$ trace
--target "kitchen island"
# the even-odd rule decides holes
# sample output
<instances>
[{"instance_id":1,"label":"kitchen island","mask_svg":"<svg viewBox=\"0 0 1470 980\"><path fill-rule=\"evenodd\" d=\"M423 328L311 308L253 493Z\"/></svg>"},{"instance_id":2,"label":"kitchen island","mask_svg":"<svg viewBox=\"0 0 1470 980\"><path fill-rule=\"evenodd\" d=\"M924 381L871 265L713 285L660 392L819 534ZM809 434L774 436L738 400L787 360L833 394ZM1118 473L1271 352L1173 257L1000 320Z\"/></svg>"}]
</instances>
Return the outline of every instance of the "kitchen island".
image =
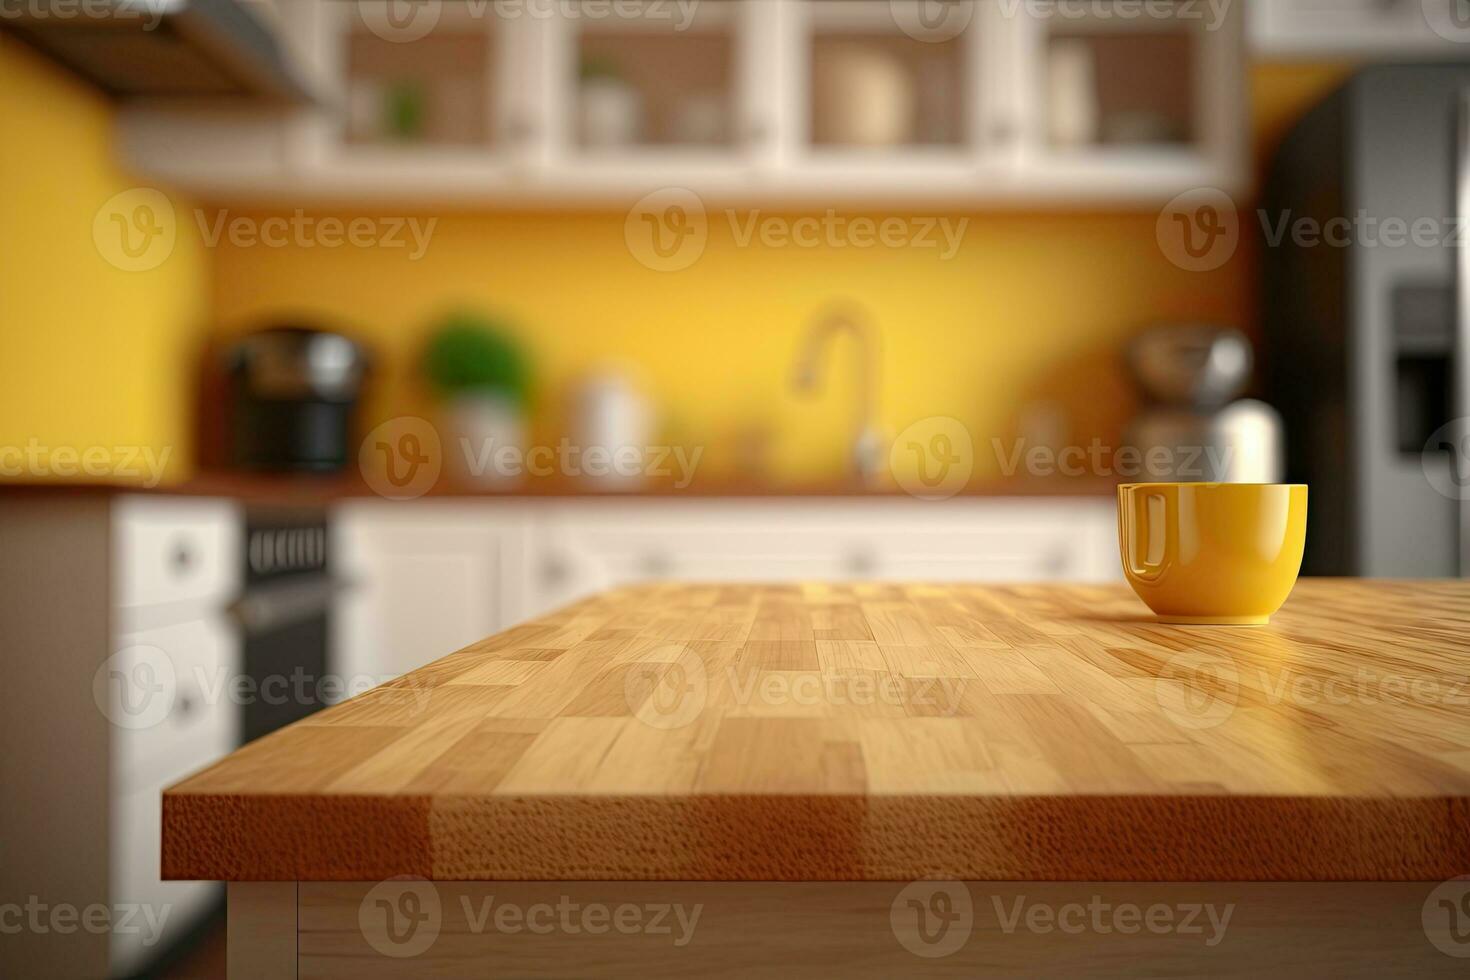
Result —
<instances>
[{"instance_id":1,"label":"kitchen island","mask_svg":"<svg viewBox=\"0 0 1470 980\"><path fill-rule=\"evenodd\" d=\"M1250 943L1252 924L1321 962L1330 937L1359 934L1366 914L1398 958L1427 956L1425 970L1459 966L1431 927L1432 889L1449 887L1448 916L1462 899L1452 879L1470 872L1470 584L1305 580L1267 628L1161 627L1124 586L658 585L612 591L504 632L257 741L164 794L163 875L230 881L232 970L267 976L485 975L486 963L515 963L514 974L583 975L556 955L592 956L588 975L616 974L668 955L669 975L699 975L707 962L734 971L750 929L828 954L810 963L814 976L858 966L887 975L936 952L922 912L932 909L946 936L960 905L966 931L1004 929L1040 898L1057 915L1081 882L1110 882L1110 905L1239 905L1232 969L1282 964L1281 954ZM648 931L610 929L607 917L659 905L704 911L675 956ZM1028 943L1046 945L1047 929L1029 928L1004 952L975 937L932 961L973 974L978 948L991 966L1025 970ZM602 929L532 926L527 909L601 907ZM1082 938L1125 951L1158 935L1092 927ZM520 913L518 930L493 917L497 902ZM1248 884L1271 882L1373 882L1348 886ZM973 897L982 882L995 883L992 905ZM900 924L911 906L921 942Z\"/></svg>"}]
</instances>

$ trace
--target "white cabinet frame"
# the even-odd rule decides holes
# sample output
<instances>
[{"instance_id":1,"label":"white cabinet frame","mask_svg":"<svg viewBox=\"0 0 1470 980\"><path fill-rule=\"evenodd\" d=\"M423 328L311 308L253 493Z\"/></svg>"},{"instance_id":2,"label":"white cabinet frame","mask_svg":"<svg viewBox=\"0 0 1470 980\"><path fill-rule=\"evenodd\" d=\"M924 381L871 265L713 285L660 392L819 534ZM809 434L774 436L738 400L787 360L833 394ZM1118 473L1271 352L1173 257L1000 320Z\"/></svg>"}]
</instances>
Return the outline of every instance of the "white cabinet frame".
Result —
<instances>
[{"instance_id":1,"label":"white cabinet frame","mask_svg":"<svg viewBox=\"0 0 1470 980\"><path fill-rule=\"evenodd\" d=\"M1228 191L1244 186L1249 151L1245 140L1245 86L1241 13L1238 5L1231 5L1217 29L1209 30L1205 18L1164 21L1156 19L1088 16L1063 22L1088 34L1189 32L1195 45L1192 118L1196 130L1194 142L1176 147L1112 148L1104 146L1075 150L1054 150L1048 145L1047 46L1055 21L1032 16L1003 17L1010 34L1005 46L1012 56L1012 100L1005 113L1019 121L1018 158L1022 186L1037 196L1059 195L1085 185L1099 198L1126 198L1136 195L1143 184L1169 196L1205 185Z\"/></svg>"},{"instance_id":2,"label":"white cabinet frame","mask_svg":"<svg viewBox=\"0 0 1470 980\"><path fill-rule=\"evenodd\" d=\"M1242 4L1230 4L1219 30L1198 29L1192 146L1052 152L1045 146L1045 15L1022 0L977 0L964 31L963 140L960 144L857 151L814 147L808 138L813 20L849 31L902 32L889 0L703 0L728 5L735 59L732 141L720 148L651 146L615 152L582 152L574 139L576 39L588 21L532 0L504 15L494 2L442 3L440 17L479 18L473 28L496 33L492 98L497 130L484 147L350 146L335 115L345 96L346 39L354 5L333 0L281 0L281 19L305 76L317 80L323 105L304 109L246 110L140 102L119 111L119 144L130 168L209 195L329 204L335 201L449 202L512 207L623 207L662 187L688 187L711 204L821 206L942 204L1039 206L1095 203L1154 206L1187 189L1210 185L1233 193L1244 189L1248 175ZM1104 17L1098 30L1158 30L1161 23ZM647 30L635 20L603 20L598 29Z\"/></svg>"}]
</instances>

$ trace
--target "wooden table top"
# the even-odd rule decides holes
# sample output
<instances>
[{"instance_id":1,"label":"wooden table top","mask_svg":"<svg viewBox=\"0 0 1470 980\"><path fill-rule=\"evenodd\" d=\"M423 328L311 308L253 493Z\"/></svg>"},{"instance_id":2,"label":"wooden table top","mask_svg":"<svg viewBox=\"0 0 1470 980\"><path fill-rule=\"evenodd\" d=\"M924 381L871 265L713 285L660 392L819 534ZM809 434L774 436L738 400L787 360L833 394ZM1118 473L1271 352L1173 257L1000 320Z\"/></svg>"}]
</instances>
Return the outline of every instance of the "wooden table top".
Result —
<instances>
[{"instance_id":1,"label":"wooden table top","mask_svg":"<svg viewBox=\"0 0 1470 980\"><path fill-rule=\"evenodd\" d=\"M1155 624L1125 586L650 586L610 592L502 633L260 740L165 793L163 865L166 878L368 880L403 874L442 879L785 879L1436 880L1470 871L1470 583L1306 580L1266 628L1178 627Z\"/></svg>"}]
</instances>

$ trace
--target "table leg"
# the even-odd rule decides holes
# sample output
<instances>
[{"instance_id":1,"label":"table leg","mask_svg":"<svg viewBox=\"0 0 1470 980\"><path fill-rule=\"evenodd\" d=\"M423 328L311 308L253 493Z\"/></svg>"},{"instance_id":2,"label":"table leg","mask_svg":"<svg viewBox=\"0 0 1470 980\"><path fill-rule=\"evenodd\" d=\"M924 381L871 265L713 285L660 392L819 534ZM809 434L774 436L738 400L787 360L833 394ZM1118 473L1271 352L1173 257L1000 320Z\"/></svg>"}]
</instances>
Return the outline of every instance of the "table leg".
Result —
<instances>
[{"instance_id":1,"label":"table leg","mask_svg":"<svg viewBox=\"0 0 1470 980\"><path fill-rule=\"evenodd\" d=\"M298 973L298 886L296 882L232 882L228 884L227 905L228 928L227 943L227 975L230 980L296 980Z\"/></svg>"}]
</instances>

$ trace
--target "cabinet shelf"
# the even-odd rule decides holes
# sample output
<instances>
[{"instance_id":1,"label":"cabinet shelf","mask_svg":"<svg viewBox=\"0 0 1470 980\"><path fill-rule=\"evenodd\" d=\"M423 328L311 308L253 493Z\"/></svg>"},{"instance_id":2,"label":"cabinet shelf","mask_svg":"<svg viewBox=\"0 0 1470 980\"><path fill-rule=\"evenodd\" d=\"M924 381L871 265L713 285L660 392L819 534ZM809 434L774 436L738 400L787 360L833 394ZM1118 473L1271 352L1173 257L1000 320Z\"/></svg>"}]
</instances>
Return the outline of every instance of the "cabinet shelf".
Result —
<instances>
[{"instance_id":1,"label":"cabinet shelf","mask_svg":"<svg viewBox=\"0 0 1470 980\"><path fill-rule=\"evenodd\" d=\"M952 30L935 30L909 17L903 0L706 0L688 14L676 4L539 6L435 5L439 19L407 40L384 28L373 6L279 0L284 32L304 70L334 95L314 109L268 114L141 104L120 111L120 136L130 167L209 194L262 193L302 200L454 200L494 206L625 206L659 186L679 186L732 202L824 205L948 200L958 205L1155 204L1196 185L1242 191L1247 167L1240 12L1232 6L1211 30L1187 20L1047 17L1045 6L956 0Z\"/></svg>"}]
</instances>

